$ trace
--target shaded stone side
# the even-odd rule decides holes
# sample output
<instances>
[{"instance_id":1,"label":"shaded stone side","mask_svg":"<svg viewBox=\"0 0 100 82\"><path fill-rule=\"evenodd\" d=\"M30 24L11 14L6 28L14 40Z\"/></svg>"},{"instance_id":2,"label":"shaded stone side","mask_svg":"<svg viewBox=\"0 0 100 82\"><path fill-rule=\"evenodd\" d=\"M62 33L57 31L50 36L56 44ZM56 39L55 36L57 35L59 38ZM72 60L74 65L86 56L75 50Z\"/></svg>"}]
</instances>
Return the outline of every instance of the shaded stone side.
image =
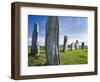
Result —
<instances>
[{"instance_id":1,"label":"shaded stone side","mask_svg":"<svg viewBox=\"0 0 100 82\"><path fill-rule=\"evenodd\" d=\"M73 42L72 42L70 46L72 51L73 50L75 49L74 46L75 46Z\"/></svg>"},{"instance_id":2,"label":"shaded stone side","mask_svg":"<svg viewBox=\"0 0 100 82\"><path fill-rule=\"evenodd\" d=\"M84 41L83 43L82 41L81 48L84 49L85 43L84 45Z\"/></svg>"},{"instance_id":3,"label":"shaded stone side","mask_svg":"<svg viewBox=\"0 0 100 82\"><path fill-rule=\"evenodd\" d=\"M34 56L38 55L39 49L39 41L38 43L39 35L39 27L38 23L35 23L34 28L32 35L32 41L31 52L33 56Z\"/></svg>"},{"instance_id":4,"label":"shaded stone side","mask_svg":"<svg viewBox=\"0 0 100 82\"><path fill-rule=\"evenodd\" d=\"M64 40L63 47L63 52L64 52L68 49L67 40L68 42L68 37L66 36L64 36Z\"/></svg>"}]
</instances>

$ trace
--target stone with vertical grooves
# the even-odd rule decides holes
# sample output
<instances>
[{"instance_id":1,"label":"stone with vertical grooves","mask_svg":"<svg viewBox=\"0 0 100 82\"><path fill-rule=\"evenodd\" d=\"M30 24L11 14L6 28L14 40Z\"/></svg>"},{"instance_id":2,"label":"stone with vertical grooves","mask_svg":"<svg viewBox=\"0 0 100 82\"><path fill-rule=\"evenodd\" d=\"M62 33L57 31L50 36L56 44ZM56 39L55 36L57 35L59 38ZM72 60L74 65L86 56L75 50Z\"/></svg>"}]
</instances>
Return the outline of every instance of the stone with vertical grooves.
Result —
<instances>
[{"instance_id":1,"label":"stone with vertical grooves","mask_svg":"<svg viewBox=\"0 0 100 82\"><path fill-rule=\"evenodd\" d=\"M60 64L59 51L59 20L57 16L48 16L46 26L45 40L45 45L46 57L47 61L46 64L49 65L56 65Z\"/></svg>"}]
</instances>

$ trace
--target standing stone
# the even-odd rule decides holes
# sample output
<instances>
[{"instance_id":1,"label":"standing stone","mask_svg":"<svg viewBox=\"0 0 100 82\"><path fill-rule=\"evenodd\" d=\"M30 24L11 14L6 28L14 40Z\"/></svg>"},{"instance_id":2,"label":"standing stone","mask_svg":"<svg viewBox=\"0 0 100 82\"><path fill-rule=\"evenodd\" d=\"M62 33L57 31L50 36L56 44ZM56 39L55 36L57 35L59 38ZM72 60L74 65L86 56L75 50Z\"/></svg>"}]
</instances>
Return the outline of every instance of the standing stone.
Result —
<instances>
[{"instance_id":1,"label":"standing stone","mask_svg":"<svg viewBox=\"0 0 100 82\"><path fill-rule=\"evenodd\" d=\"M84 46L84 42L82 42L81 47L83 50Z\"/></svg>"},{"instance_id":2,"label":"standing stone","mask_svg":"<svg viewBox=\"0 0 100 82\"><path fill-rule=\"evenodd\" d=\"M64 36L64 40L63 47L63 51L64 53L66 49L67 51L68 47L67 43L68 41L68 37L66 36Z\"/></svg>"},{"instance_id":3,"label":"standing stone","mask_svg":"<svg viewBox=\"0 0 100 82\"><path fill-rule=\"evenodd\" d=\"M32 43L31 52L33 56L34 56L38 55L39 49L39 41L38 43L39 35L39 27L38 23L35 23L34 28L32 35Z\"/></svg>"},{"instance_id":4,"label":"standing stone","mask_svg":"<svg viewBox=\"0 0 100 82\"><path fill-rule=\"evenodd\" d=\"M79 41L77 39L75 43L75 48L76 50L79 49Z\"/></svg>"},{"instance_id":5,"label":"standing stone","mask_svg":"<svg viewBox=\"0 0 100 82\"><path fill-rule=\"evenodd\" d=\"M46 64L49 65L56 65L60 64L59 51L59 20L57 16L49 16L47 20L46 27L45 40L45 45L46 57L47 61Z\"/></svg>"},{"instance_id":6,"label":"standing stone","mask_svg":"<svg viewBox=\"0 0 100 82\"><path fill-rule=\"evenodd\" d=\"M72 41L71 46L71 50L74 50L74 43Z\"/></svg>"}]
</instances>

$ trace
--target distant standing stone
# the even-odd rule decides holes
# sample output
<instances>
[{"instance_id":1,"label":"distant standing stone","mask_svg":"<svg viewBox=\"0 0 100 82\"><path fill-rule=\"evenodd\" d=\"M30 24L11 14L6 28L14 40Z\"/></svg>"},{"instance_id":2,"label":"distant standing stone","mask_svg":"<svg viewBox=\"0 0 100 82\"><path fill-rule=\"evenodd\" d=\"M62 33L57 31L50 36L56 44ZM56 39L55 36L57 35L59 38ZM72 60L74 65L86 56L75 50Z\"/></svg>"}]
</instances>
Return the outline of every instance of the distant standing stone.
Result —
<instances>
[{"instance_id":1,"label":"distant standing stone","mask_svg":"<svg viewBox=\"0 0 100 82\"><path fill-rule=\"evenodd\" d=\"M79 49L79 41L77 39L75 43L75 48L76 50Z\"/></svg>"},{"instance_id":2,"label":"distant standing stone","mask_svg":"<svg viewBox=\"0 0 100 82\"><path fill-rule=\"evenodd\" d=\"M46 55L47 63L45 64L50 65L56 65L60 64L59 51L59 20L57 16L48 16L47 23L46 24L46 28L45 41L45 47Z\"/></svg>"},{"instance_id":3,"label":"distant standing stone","mask_svg":"<svg viewBox=\"0 0 100 82\"><path fill-rule=\"evenodd\" d=\"M34 56L38 55L39 49L39 41L38 43L39 35L39 27L38 23L35 23L34 28L32 35L32 41L31 52L33 56Z\"/></svg>"},{"instance_id":4,"label":"distant standing stone","mask_svg":"<svg viewBox=\"0 0 100 82\"><path fill-rule=\"evenodd\" d=\"M85 44L83 43L85 42L82 42L81 47L83 49Z\"/></svg>"},{"instance_id":5,"label":"distant standing stone","mask_svg":"<svg viewBox=\"0 0 100 82\"><path fill-rule=\"evenodd\" d=\"M63 52L65 52L68 48L67 41L68 43L68 37L66 36L64 36L64 40L63 47Z\"/></svg>"},{"instance_id":6,"label":"distant standing stone","mask_svg":"<svg viewBox=\"0 0 100 82\"><path fill-rule=\"evenodd\" d=\"M75 46L73 42L71 44L71 50L74 50L74 46Z\"/></svg>"}]
</instances>

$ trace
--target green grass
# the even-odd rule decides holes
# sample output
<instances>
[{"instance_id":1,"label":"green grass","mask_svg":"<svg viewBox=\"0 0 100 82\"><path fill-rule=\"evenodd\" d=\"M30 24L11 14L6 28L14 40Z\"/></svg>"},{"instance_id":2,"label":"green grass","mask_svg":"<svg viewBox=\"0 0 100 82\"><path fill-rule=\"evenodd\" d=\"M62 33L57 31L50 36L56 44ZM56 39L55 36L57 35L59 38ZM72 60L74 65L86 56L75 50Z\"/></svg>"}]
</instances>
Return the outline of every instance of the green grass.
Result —
<instances>
[{"instance_id":1,"label":"green grass","mask_svg":"<svg viewBox=\"0 0 100 82\"><path fill-rule=\"evenodd\" d=\"M87 64L88 63L87 59L88 61L88 54L87 56L88 52L87 49L80 49L78 50L69 50L64 52L60 52L60 64L63 65L79 64ZM31 53L31 51L29 47L28 50L28 66L44 66L46 61L46 57L45 52L43 48L41 48L38 56L33 56Z\"/></svg>"},{"instance_id":2,"label":"green grass","mask_svg":"<svg viewBox=\"0 0 100 82\"><path fill-rule=\"evenodd\" d=\"M87 53L87 49L81 49L77 50L71 50L73 51L69 50L65 52L61 52L60 57L61 60L61 64L65 65L63 64L65 64L69 65L67 64L86 64L87 62L87 56L88 58Z\"/></svg>"},{"instance_id":3,"label":"green grass","mask_svg":"<svg viewBox=\"0 0 100 82\"><path fill-rule=\"evenodd\" d=\"M28 54L28 66L41 66L45 65L46 59L45 52L43 48L40 49L39 54L38 56L34 56L31 54L31 50L32 49L28 48L29 53Z\"/></svg>"}]
</instances>

